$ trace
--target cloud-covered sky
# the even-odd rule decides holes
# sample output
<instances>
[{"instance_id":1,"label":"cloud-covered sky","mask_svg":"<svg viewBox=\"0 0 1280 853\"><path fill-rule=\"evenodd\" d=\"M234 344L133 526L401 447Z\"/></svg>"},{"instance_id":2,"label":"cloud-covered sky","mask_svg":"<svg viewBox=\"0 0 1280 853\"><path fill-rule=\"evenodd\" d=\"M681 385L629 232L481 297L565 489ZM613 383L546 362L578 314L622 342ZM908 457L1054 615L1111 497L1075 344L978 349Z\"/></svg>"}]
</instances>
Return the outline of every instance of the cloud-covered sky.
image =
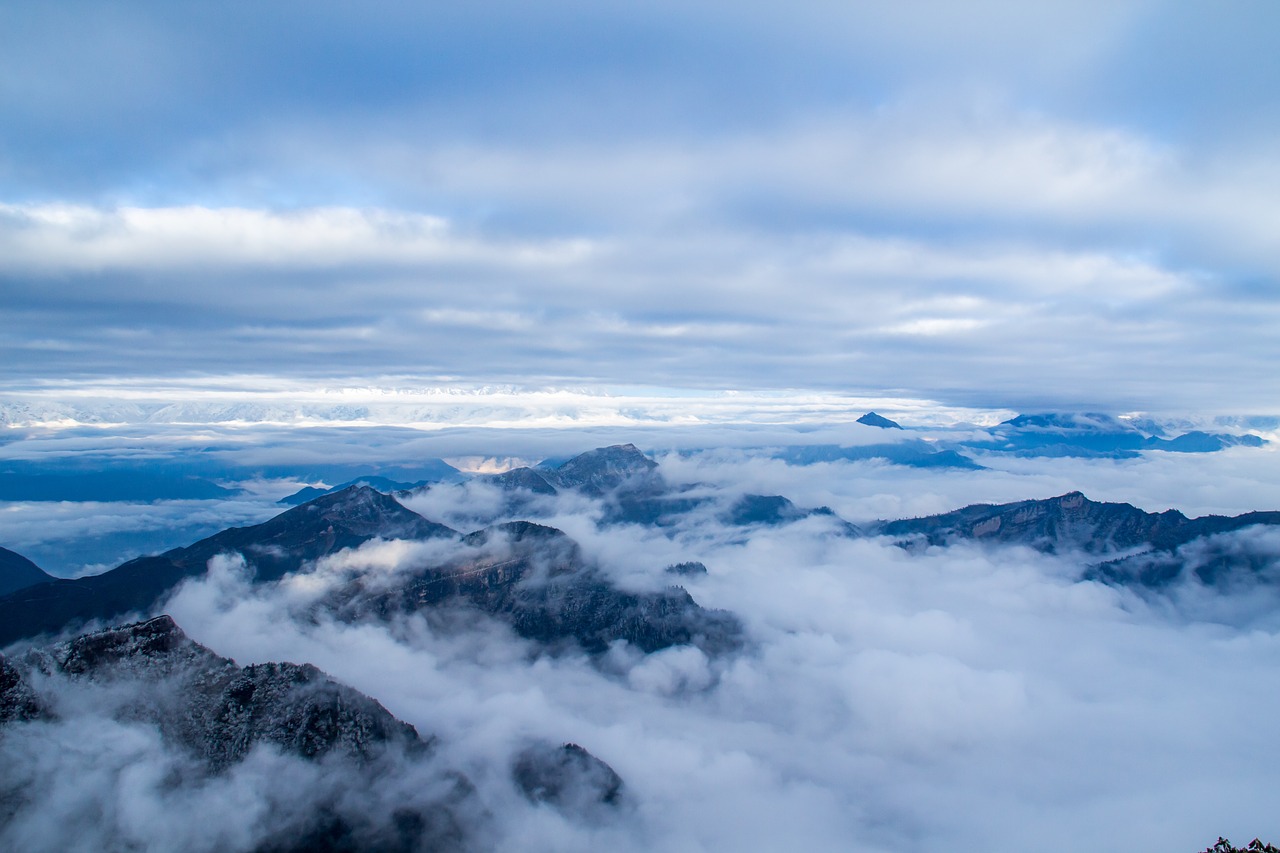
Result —
<instances>
[{"instance_id":1,"label":"cloud-covered sky","mask_svg":"<svg viewBox=\"0 0 1280 853\"><path fill-rule=\"evenodd\" d=\"M130 382L188 397L208 387L358 383L424 387L566 387L835 392L927 399L964 406L1270 412L1277 397L1280 151L1280 10L1262 0L1213 6L1145 2L943 3L553 3L220 4L110 3L7 4L0 23L0 394Z\"/></svg>"}]
</instances>

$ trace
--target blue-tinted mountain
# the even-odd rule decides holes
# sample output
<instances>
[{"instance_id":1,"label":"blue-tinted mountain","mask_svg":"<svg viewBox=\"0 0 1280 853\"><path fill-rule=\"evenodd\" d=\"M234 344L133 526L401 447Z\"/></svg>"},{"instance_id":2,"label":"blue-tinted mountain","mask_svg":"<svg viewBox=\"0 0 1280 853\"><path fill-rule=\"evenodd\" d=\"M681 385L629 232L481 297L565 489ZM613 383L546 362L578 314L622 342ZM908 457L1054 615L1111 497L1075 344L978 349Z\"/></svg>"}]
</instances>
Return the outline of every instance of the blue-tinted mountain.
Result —
<instances>
[{"instance_id":1,"label":"blue-tinted mountain","mask_svg":"<svg viewBox=\"0 0 1280 853\"><path fill-rule=\"evenodd\" d=\"M534 494L547 495L553 495L558 493L547 477L535 470L527 467L520 467L499 473L475 476L475 481L489 484L497 487L505 491L525 490Z\"/></svg>"},{"instance_id":2,"label":"blue-tinted mountain","mask_svg":"<svg viewBox=\"0 0 1280 853\"><path fill-rule=\"evenodd\" d=\"M1251 593L1260 585L1280 586L1280 528L1270 512L1238 517L1254 523L1242 526L1226 525L1229 529L1208 533L1170 549L1152 549L1120 557L1089 567L1084 574L1085 578L1115 585L1144 588L1159 591L1183 582L1224 590Z\"/></svg>"},{"instance_id":3,"label":"blue-tinted mountain","mask_svg":"<svg viewBox=\"0 0 1280 853\"><path fill-rule=\"evenodd\" d=\"M45 572L29 559L11 550L0 547L0 596L38 584L54 581L54 577Z\"/></svg>"},{"instance_id":4,"label":"blue-tinted mountain","mask_svg":"<svg viewBox=\"0 0 1280 853\"><path fill-rule=\"evenodd\" d=\"M548 481L557 487L574 489L596 496L617 488L628 481L654 474L658 468L657 463L650 459L631 443L600 448L579 455L553 468L544 469L539 472Z\"/></svg>"},{"instance_id":5,"label":"blue-tinted mountain","mask_svg":"<svg viewBox=\"0 0 1280 853\"><path fill-rule=\"evenodd\" d=\"M166 473L127 468L123 470L110 470L75 472L30 472L10 470L0 473L0 501L112 501L147 502L158 500L203 500L229 498L240 492L221 486L209 479L177 473Z\"/></svg>"},{"instance_id":6,"label":"blue-tinted mountain","mask_svg":"<svg viewBox=\"0 0 1280 853\"><path fill-rule=\"evenodd\" d=\"M775 457L794 465L808 465L822 462L880 460L895 464L918 468L977 470L983 467L972 459L952 449L939 448L935 444L919 439L885 444L855 446L821 445L795 446L785 448L775 453Z\"/></svg>"},{"instance_id":7,"label":"blue-tinted mountain","mask_svg":"<svg viewBox=\"0 0 1280 853\"><path fill-rule=\"evenodd\" d=\"M1158 450L1173 452L1213 452L1234 446L1262 446L1266 442L1258 436L1250 434L1240 435L1194 431L1166 439L1164 430L1149 420L1120 419L1103 413L1041 413L1020 415L989 429L990 438L965 441L961 445L990 452L1007 453L1019 456L1036 457L1135 458L1145 451Z\"/></svg>"},{"instance_id":8,"label":"blue-tinted mountain","mask_svg":"<svg viewBox=\"0 0 1280 853\"><path fill-rule=\"evenodd\" d=\"M835 516L834 512L828 507L821 507L814 509L801 508L785 497L778 495L745 494L734 502L721 519L726 523L738 526L746 526L759 524L773 526L785 524L815 516Z\"/></svg>"},{"instance_id":9,"label":"blue-tinted mountain","mask_svg":"<svg viewBox=\"0 0 1280 853\"><path fill-rule=\"evenodd\" d=\"M259 581L272 581L298 569L304 564L378 537L412 539L456 536L450 528L429 521L400 505L395 499L363 486L356 486L287 511L262 524L243 528L230 528L187 547L133 560L100 575L38 584L0 597L0 646L21 638L71 629L92 620L111 620L129 613L144 613L185 578L204 574L209 559L221 553L242 553Z\"/></svg>"},{"instance_id":10,"label":"blue-tinted mountain","mask_svg":"<svg viewBox=\"0 0 1280 853\"><path fill-rule=\"evenodd\" d=\"M309 486L279 500L280 505L297 506L317 499L327 495L343 491L354 486L366 486L384 494L412 490L427 485L428 481L402 482L379 476L368 476L355 479L330 488L324 489Z\"/></svg>"},{"instance_id":11,"label":"blue-tinted mountain","mask_svg":"<svg viewBox=\"0 0 1280 853\"><path fill-rule=\"evenodd\" d=\"M1094 502L1076 491L1058 497L996 505L973 505L948 513L928 517L876 523L870 532L933 545L948 545L962 540L1027 546L1049 553L1078 551L1093 555L1115 554L1136 549L1169 552L1196 539L1237 530L1256 525L1280 525L1280 512L1254 512L1236 516L1206 516L1191 519L1174 509L1152 514L1126 503Z\"/></svg>"},{"instance_id":12,"label":"blue-tinted mountain","mask_svg":"<svg viewBox=\"0 0 1280 853\"><path fill-rule=\"evenodd\" d=\"M887 429L904 429L901 425L872 411L866 413L858 418L856 422L864 425Z\"/></svg>"}]
</instances>

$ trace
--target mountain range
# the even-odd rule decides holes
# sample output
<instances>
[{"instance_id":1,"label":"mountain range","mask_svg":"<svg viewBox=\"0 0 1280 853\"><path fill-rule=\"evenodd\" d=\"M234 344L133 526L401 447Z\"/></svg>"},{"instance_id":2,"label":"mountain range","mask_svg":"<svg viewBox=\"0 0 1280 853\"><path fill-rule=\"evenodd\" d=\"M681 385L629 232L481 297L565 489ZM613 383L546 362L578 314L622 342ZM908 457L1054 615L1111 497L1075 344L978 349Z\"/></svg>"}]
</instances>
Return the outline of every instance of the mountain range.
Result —
<instances>
[{"instance_id":1,"label":"mountain range","mask_svg":"<svg viewBox=\"0 0 1280 853\"><path fill-rule=\"evenodd\" d=\"M0 554L0 698L0 737L38 738L52 726L80 726L85 715L151 731L188 768L173 778L178 787L228 777L250 761L282 761L307 780L303 801L256 841L256 853L484 849L483 828L490 820L471 780L498 777L532 807L590 824L625 810L628 790L618 772L576 742L532 740L488 757L496 766L449 767L439 736L400 721L378 702L302 660L238 664L191 640L163 609L184 583L204 578L223 555L243 557L250 595L299 584L311 590L297 615L306 623L398 627L421 619L437 637L489 623L522 639L521 653L539 660L573 660L609 676L613 650L663 666L666 649L725 670L759 645L736 614L702 607L678 581L698 591L710 572L697 558L668 564L656 557L647 585L629 583L551 521L568 506L586 514L599 533L637 524L649 538L689 543L678 534L705 524L742 542L766 529L806 524L817 537L877 537L910 553L958 546L985 549L1028 548L1069 561L1081 581L1123 586L1154 596L1185 582L1216 591L1240 584L1280 584L1280 511L1192 518L1172 509L1152 513L1129 504L1094 501L1077 491L1045 499L973 505L932 516L850 523L826 507L804 507L783 496L743 492L702 483L670 483L654 460L627 443L461 482L406 483L389 479L358 483L319 495L258 525L230 528L181 548L129 561L97 576L56 580L12 550ZM483 491L477 527L432 521L409 507L444 506L471 490ZM0 776L0 822L31 804L22 779ZM370 569L383 542L413 543L391 565ZM1017 428L1057 430L1056 421L1034 421Z\"/></svg>"},{"instance_id":2,"label":"mountain range","mask_svg":"<svg viewBox=\"0 0 1280 853\"><path fill-rule=\"evenodd\" d=\"M599 448L563 462L475 478L474 483L498 489L506 502L482 526L465 535L413 512L401 502L444 486L431 484L389 494L358 484L311 500L256 526L228 529L185 547L129 561L102 574L70 580L52 578L20 555L0 548L0 644L151 611L184 580L203 575L211 558L224 552L243 555L257 584L268 584L312 567L316 561L373 540L437 540L450 545L443 557L401 569L395 585L372 589L358 573L328 595L322 605L345 619L384 618L391 614L465 606L506 622L521 635L552 647L568 641L595 653L622 639L647 652L690 642L714 653L735 648L743 642L740 626L731 615L703 609L680 587L646 591L622 590L561 531L530 520L506 520L548 498L571 492L594 499L602 509L598 523L671 527L694 515L710 513L723 525L746 529L821 517L841 536L890 536L910 549L969 541L990 545L1021 545L1057 554L1077 552L1087 558L1081 576L1106 582L1155 587L1170 584L1184 569L1184 546L1259 525L1280 526L1280 511L1191 518L1171 509L1153 514L1127 504L1094 502L1077 491L1049 499L972 506L930 517L873 522L860 528L823 507L803 509L781 495L718 494L703 485L669 485L656 463L632 444ZM1201 582L1227 577L1235 568L1261 576L1270 563L1266 554L1239 547L1222 551L1212 569L1199 572ZM1024 420L1034 428L1057 429L1058 420ZM1078 427L1110 434L1109 422Z\"/></svg>"}]
</instances>

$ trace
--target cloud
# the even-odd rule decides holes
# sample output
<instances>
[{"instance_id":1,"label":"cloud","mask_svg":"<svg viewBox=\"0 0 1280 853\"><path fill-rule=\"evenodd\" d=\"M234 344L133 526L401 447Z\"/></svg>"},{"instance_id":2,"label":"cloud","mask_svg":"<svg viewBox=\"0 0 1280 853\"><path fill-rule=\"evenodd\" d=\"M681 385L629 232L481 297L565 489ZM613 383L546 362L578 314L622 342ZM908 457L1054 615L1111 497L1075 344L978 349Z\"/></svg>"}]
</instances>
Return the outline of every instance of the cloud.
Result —
<instances>
[{"instance_id":1,"label":"cloud","mask_svg":"<svg viewBox=\"0 0 1280 853\"><path fill-rule=\"evenodd\" d=\"M669 585L666 564L702 560L709 573L679 578L702 605L728 609L743 619L751 642L745 652L723 658L682 647L647 656L618 647L596 662L576 653L547 655L488 619L339 623L317 615L308 603L354 572L390 578L404 566L441 558L449 543L371 542L322 561L314 573L276 586L252 588L234 560L217 559L208 577L187 583L165 606L192 637L242 664L272 660L310 662L377 699L396 715L441 738L440 760L474 780L496 845L565 850L616 849L730 850L803 844L814 850L1017 850L1120 846L1195 850L1218 835L1278 835L1266 793L1276 757L1268 714L1280 697L1268 672L1277 649L1273 618L1249 588L1210 593L1190 585L1163 600L1077 580L1082 567L1066 556L960 546L911 554L884 540L848 540L818 518L774 528L726 529L709 510L671 529L597 528L598 506L579 497L534 506L537 515L568 530L615 581L637 588ZM1138 460L1009 460L1005 467L941 473L862 463L833 463L796 467L733 449L661 456L661 471L673 483L711 482L717 490L786 494L805 506L828 502L853 520L946 509L976 500L1005 500L1061 493L1067 480L1096 498L1129 499L1153 511L1178 494L1183 506L1234 512L1279 504L1266 448L1237 448L1217 454L1150 454ZM59 768L39 769L38 758L69 732L49 730L39 742L8 743L22 778L44 791L75 770L81 793L58 801L115 815L116 791L126 791L136 832L169 838L175 796L212 814L272 801L258 774L302 773L297 791L328 791L328 781L265 755L228 779L166 792L146 779L167 777L177 760L147 732L100 720L95 749L67 752ZM511 787L508 762L531 740L580 743L614 767L625 780L628 809L604 823L577 820L526 802ZM476 519L496 508L493 490L477 484L435 489L410 504L440 520ZM24 833L68 841L43 822L66 810L23 818ZM1268 532L1254 550L1275 554Z\"/></svg>"},{"instance_id":2,"label":"cloud","mask_svg":"<svg viewBox=\"0 0 1280 853\"><path fill-rule=\"evenodd\" d=\"M1273 691L1264 680L1246 680L1273 655L1274 637L1171 622L1108 589L1072 581L1053 559L1015 550L1001 557L957 548L916 559L886 544L825 538L794 525L731 545L697 539L712 574L694 586L700 601L733 609L747 620L758 650L711 671L701 654L681 649L631 662L622 680L576 656L527 659L501 634L441 635L422 626L393 632L375 625L304 624L280 617L275 595L240 590L206 606L207 585L193 584L168 605L197 637L246 660L283 656L310 660L378 697L396 713L441 735L452 758L474 767L530 735L581 741L619 770L638 806L635 822L606 836L623 849L735 849L800 837L813 849L899 849L908 842L925 849L1022 849L1032 836L1052 850L1113 840L1185 848L1243 818L1264 835L1269 808L1257 794L1270 769L1263 716ZM588 849L601 838L592 831L562 825L564 849ZM523 811L499 818L501 838L520 838L534 817ZM1130 818L1161 802L1160 825Z\"/></svg>"},{"instance_id":3,"label":"cloud","mask_svg":"<svg viewBox=\"0 0 1280 853\"><path fill-rule=\"evenodd\" d=\"M493 244L452 233L448 223L439 217L381 209L317 208L285 213L259 209L190 207L105 209L57 204L32 205L0 204L0 234L4 239L7 271L58 273L109 270L185 269L210 264L229 267L315 269L354 264L449 264L464 261L503 265L503 254L516 264L553 264L579 259L591 250L587 241L510 245L506 253Z\"/></svg>"}]
</instances>

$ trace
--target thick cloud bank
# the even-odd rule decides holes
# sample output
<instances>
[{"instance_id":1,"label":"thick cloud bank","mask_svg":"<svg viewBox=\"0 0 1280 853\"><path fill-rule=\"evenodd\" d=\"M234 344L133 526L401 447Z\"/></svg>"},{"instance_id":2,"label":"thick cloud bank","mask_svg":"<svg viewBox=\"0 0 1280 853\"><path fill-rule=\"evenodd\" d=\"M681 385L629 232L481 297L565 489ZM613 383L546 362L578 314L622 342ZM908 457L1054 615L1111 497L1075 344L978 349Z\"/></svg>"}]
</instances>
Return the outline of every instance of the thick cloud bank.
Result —
<instances>
[{"instance_id":1,"label":"thick cloud bank","mask_svg":"<svg viewBox=\"0 0 1280 853\"><path fill-rule=\"evenodd\" d=\"M406 501L414 510L460 528L514 511L566 530L617 584L636 590L661 588L674 580L664 567L696 559L708 569L677 578L702 606L733 611L745 625L746 647L723 655L681 645L646 655L622 643L595 657L574 650L552 653L475 611L339 621L317 603L355 576L374 589L413 566L447 557L454 543L376 540L320 560L310 572L268 585L253 585L240 560L220 557L162 605L192 638L242 665L279 660L310 663L381 702L391 713L438 739L437 761L471 780L479 808L464 817L481 845L530 850L763 850L956 851L1199 850L1218 837L1280 837L1271 791L1280 745L1274 714L1280 687L1271 675L1280 650L1280 611L1265 583L1210 588L1188 576L1155 593L1080 580L1086 561L1022 548L962 544L908 551L885 538L852 538L834 516L813 515L785 524L730 525L723 511L740 493L784 492L806 507L824 499L852 521L875 517L896 491L903 506L956 508L955 494L981 487L987 495L1052 485L1067 472L1119 490L1126 471L1152 473L1151 490L1217 473L1222 504L1265 493L1273 452L1248 448L1207 457L1157 457L1152 463L1083 460L1061 470L934 473L856 463L796 467L735 452L663 457L660 471L672 485L711 501L666 527L608 523L607 503L576 493L531 496L513 511L508 494L482 483L436 487ZM179 846L250 850L263 833L233 833L214 818L241 811L250 817L290 807L274 779L289 778L306 797L347 796L346 775L263 751L221 776L184 783L183 761L150 730L82 710L72 724L42 725L3 739L5 778L33 792L4 830L28 849L90 849L93 843L160 850ZM532 743L578 743L615 769L624 784L616 806L568 810L521 795L510 770ZM1226 551L1274 563L1274 532L1248 529L1187 549L1193 568ZM210 835L172 816L184 808L210 816Z\"/></svg>"}]
</instances>

